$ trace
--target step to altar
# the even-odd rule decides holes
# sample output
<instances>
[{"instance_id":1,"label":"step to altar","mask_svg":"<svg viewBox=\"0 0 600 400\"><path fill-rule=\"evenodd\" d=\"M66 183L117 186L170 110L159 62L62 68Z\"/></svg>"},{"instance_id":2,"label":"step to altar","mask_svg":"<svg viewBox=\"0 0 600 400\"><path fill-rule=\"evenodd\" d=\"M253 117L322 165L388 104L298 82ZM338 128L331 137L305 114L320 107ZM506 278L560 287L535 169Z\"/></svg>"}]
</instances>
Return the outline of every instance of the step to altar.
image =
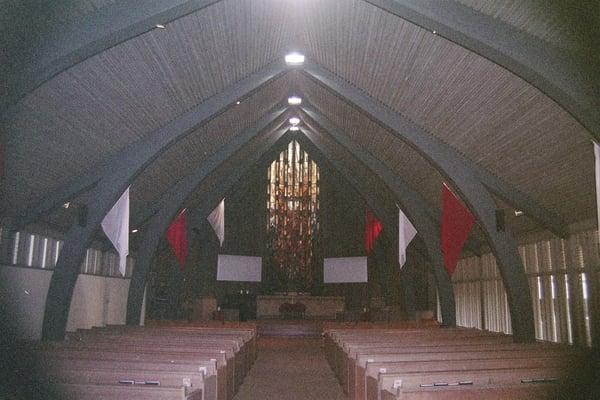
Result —
<instances>
[{"instance_id":1,"label":"step to altar","mask_svg":"<svg viewBox=\"0 0 600 400\"><path fill-rule=\"evenodd\" d=\"M290 337L320 337L322 332L321 326L318 321L294 320L268 320L264 321L257 321L257 333L261 336Z\"/></svg>"}]
</instances>

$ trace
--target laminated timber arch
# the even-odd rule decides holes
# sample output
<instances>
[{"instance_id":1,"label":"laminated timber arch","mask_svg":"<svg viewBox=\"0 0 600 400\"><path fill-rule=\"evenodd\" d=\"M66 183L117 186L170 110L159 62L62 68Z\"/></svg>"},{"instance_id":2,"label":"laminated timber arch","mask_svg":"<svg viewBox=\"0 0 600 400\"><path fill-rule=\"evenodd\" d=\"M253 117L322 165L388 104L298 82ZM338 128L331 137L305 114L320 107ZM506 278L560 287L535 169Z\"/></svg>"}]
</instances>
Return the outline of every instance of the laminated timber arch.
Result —
<instances>
[{"instance_id":1,"label":"laminated timber arch","mask_svg":"<svg viewBox=\"0 0 600 400\"><path fill-rule=\"evenodd\" d=\"M281 117L285 110L279 107L261 118L256 125L243 131L232 140L216 152L193 173L181 180L163 194L156 204L156 211L144 227L140 246L137 254L136 267L133 272L128 293L126 322L130 325L139 324L146 278L160 240L171 222L180 210L184 202L205 178L216 170L225 160L230 158L253 138ZM239 169L245 170L257 161L266 152L281 139L284 133L283 129L278 128L266 134L261 139L257 149L252 156L244 160ZM142 222L138 216L134 226Z\"/></svg>"},{"instance_id":2,"label":"laminated timber arch","mask_svg":"<svg viewBox=\"0 0 600 400\"><path fill-rule=\"evenodd\" d=\"M62 201L85 188L92 187L90 198L94 199L93 203L88 205L87 223L83 227L76 223L69 229L50 282L46 302L42 333L42 337L47 340L58 340L64 336L70 304L80 265L95 234L105 216L117 200L138 174L155 159L175 143L188 135L196 128L220 113L238 99L244 97L285 72L287 67L280 63L273 63L233 85L224 91L208 99L193 109L181 115L163 127L155 131L145 138L127 147L98 167L79 177L73 182L49 197L36 207L37 215L26 214L30 219L50 210Z\"/></svg>"},{"instance_id":3,"label":"laminated timber arch","mask_svg":"<svg viewBox=\"0 0 600 400\"><path fill-rule=\"evenodd\" d=\"M283 73L287 69L281 64L275 63L246 78L219 94L212 97L193 110L177 118L145 139L132 145L91 172L84 174L69 185L48 196L27 215L30 222L75 194L92 186L93 193L92 198L96 198L96 202L91 208L87 227L74 226L69 234L69 238L59 260L49 291L45 321L44 338L57 338L61 336L65 325L73 287L77 276L77 268L85 253L86 248L105 214L137 173L155 157L196 126L209 119L237 99L244 96ZM378 120L385 119L399 130L406 128L406 121L375 103L363 94L327 71L310 62L299 68L316 80L371 114L376 114ZM557 218L548 217L547 213L527 197L515 191L484 170L461 159L462 164L456 165L450 164L455 173L465 167L471 173L476 173L478 188L485 191L488 185L525 211L557 229L562 226ZM513 249L513 261L520 265L517 253ZM516 333L520 331L518 323L513 325ZM494 227L494 222L489 219L489 228ZM427 135L421 138L433 140L431 136ZM410 129L420 129L409 124ZM505 247L514 248L514 244ZM494 202L489 198L490 205Z\"/></svg>"},{"instance_id":4,"label":"laminated timber arch","mask_svg":"<svg viewBox=\"0 0 600 400\"><path fill-rule=\"evenodd\" d=\"M158 202L154 209L144 213L153 216L141 215L135 218L134 226L138 226L149 218L148 224L144 228L142 243L138 252L136 265L130 285L128 303L127 324L138 324L139 321L144 288L147 274L160 238L174 216L181 207L183 202L209 172L209 168L202 165L200 169L171 188ZM216 188L211 193L216 198L203 203L203 209L199 211L199 215L208 215L212 208L207 208L204 204L213 205L220 193L226 192L228 187L239 179L239 175L255 162L257 158L272 145L268 143L260 148L254 157L244 159L242 163ZM377 199L370 195L368 190L353 178L349 170L338 163L336 168L369 203L377 215L382 215L388 226L394 226L398 223L384 208ZM442 310L447 311L447 315L443 315L444 325L455 325L455 317L453 294L451 290L446 296L441 296ZM424 201L403 198L401 202L412 201L414 207L421 209L420 215L433 215L433 211L424 209ZM239 134L236 143L247 140L249 132ZM299 136L298 139L306 146L315 146L305 137ZM331 156L319 157L335 164L335 157ZM212 158L224 158L216 154ZM216 164L210 160L206 164ZM255 133L257 128L251 128ZM449 301L449 305L445 305Z\"/></svg>"},{"instance_id":5,"label":"laminated timber arch","mask_svg":"<svg viewBox=\"0 0 600 400\"><path fill-rule=\"evenodd\" d=\"M578 69L578 65L570 62L570 53L508 25L451 1L442 4L428 0L422 2L414 0L369 0L372 4L429 30L438 30L442 36L493 61L526 80L544 92L578 119L597 140L600 136L597 108L597 78L587 76ZM10 88L8 96L3 96L2 110L6 110L5 105L13 105L41 84L61 72L91 56L152 29L158 23L166 23L220 1L149 0L142 5L131 0L127 0L113 4L71 24L60 25L60 35L52 36L41 50L43 56L35 59L37 63L17 72L16 86ZM133 177L144 163L141 159L128 164L111 158L90 173L49 196L45 196L45 201L19 215L12 215L15 226L27 224L80 192L91 189L94 195L101 194L90 210L89 221L97 226L114 201L132 178L113 173L111 163L132 168ZM483 202L489 203L490 191L522 209L539 222L562 237L567 233L558 217L543 210L520 193L510 190L493 176L471 166L476 174L468 182L474 182L473 194L482 188ZM82 259L85 249L81 246L72 249L71 239L84 241L92 235L95 227L73 227L68 236L69 245L63 249L64 256L72 260ZM57 281L63 284L51 284L51 291L55 297L60 287L73 288L75 266L70 273L65 273L62 253ZM69 303L57 299L50 302L49 307L60 313ZM129 153L137 159L137 150L145 150L141 145ZM493 224L488 214L489 231L493 232ZM154 148L162 148L157 135ZM156 155L139 152L142 158ZM218 103L218 95L208 100ZM509 236L507 247L514 247ZM49 328L50 336L57 335ZM437 12L438 7L444 7L442 12ZM89 33L90 25L95 28ZM236 99L230 96L230 103Z\"/></svg>"},{"instance_id":6,"label":"laminated timber arch","mask_svg":"<svg viewBox=\"0 0 600 400\"><path fill-rule=\"evenodd\" d=\"M486 184L486 171L481 171L451 148L413 123L383 107L365 95L326 71L312 64L306 70L309 75L352 103L389 129L392 134L410 145L424 157L442 174L461 196L470 210L476 218L488 240L491 249L497 260L500 272L506 289L508 302L511 312L511 322L515 341L521 342L535 341L535 334L531 296L523 265L518 252L516 243L509 232L501 232L497 229L495 215L496 205ZM301 106L302 111L327 131L334 132L336 127L314 110ZM527 207L535 207L534 203L530 202ZM541 210L536 209L537 215Z\"/></svg>"},{"instance_id":7,"label":"laminated timber arch","mask_svg":"<svg viewBox=\"0 0 600 400\"><path fill-rule=\"evenodd\" d=\"M456 324L455 302L453 288L449 277L444 267L439 238L439 225L434 222L424 206L426 203L417 192L410 187L402 178L392 172L380 161L349 140L345 139L343 134L339 132L338 128L324 119L318 113L312 112L308 113L307 108L303 107L303 111L339 143L344 147L358 160L377 175L394 195L424 241L435 278L440 300L443 324L451 327ZM304 135L323 153L340 172L344 171L348 172L343 165L330 154L317 133L317 129L305 120L310 129L303 131Z\"/></svg>"},{"instance_id":8,"label":"laminated timber arch","mask_svg":"<svg viewBox=\"0 0 600 400\"><path fill-rule=\"evenodd\" d=\"M138 225L145 221L142 240L137 256L136 264L130 284L127 311L127 325L138 325L140 320L144 289L148 272L152 264L152 258L156 251L160 238L174 215L184 204L178 201L190 195L189 187L193 190L202 189L198 186L192 186L199 183L199 171L194 174L194 179L185 178L188 182L184 185L177 184L169 190L169 194L165 194L159 203L165 205L161 208L156 206L149 217L142 213L136 219ZM328 159L313 149L314 145L304 136L289 132L279 137L280 133L270 133L274 136L270 138L263 138L263 143L257 146L257 150L252 157L244 158L240 162L235 164L235 168L228 170L225 177L204 193L202 203L193 211L202 219L206 218L215 206L234 185L238 181L247 174L248 169L260 158L258 168L271 161L279 152L284 150L290 140L298 140L317 162L331 163ZM363 189L361 193L375 213L382 216L387 226L393 226L397 221L384 207L379 200L368 194L370 191ZM351 177L349 173L342 175L336 169L331 170L343 179ZM350 185L358 191L359 187L355 179ZM165 215L170 214L171 218L158 216L161 214ZM223 170L225 166L219 165L218 169ZM414 308L414 299L409 307Z\"/></svg>"},{"instance_id":9,"label":"laminated timber arch","mask_svg":"<svg viewBox=\"0 0 600 400\"><path fill-rule=\"evenodd\" d=\"M593 65L581 65L591 61L592 56L557 47L515 27L454 1L418 0L362 0L372 5L430 31L490 60L518 76L545 93L586 127L595 141L600 141L600 116L597 112L599 101L600 79L595 73ZM33 90L56 75L96 54L155 28L156 24L165 24L217 3L222 0L124 0L102 8L80 20L73 21L66 26L59 22L49 21L50 25L61 26L62 30L58 34L48 35L50 39L45 43L26 43L31 47L35 47L39 55L18 71L12 71L7 94L0 105L1 110L14 109L16 104ZM21 10L22 13L35 13L39 10ZM34 15L33 23L44 16ZM591 36L599 31L590 27Z\"/></svg>"},{"instance_id":10,"label":"laminated timber arch","mask_svg":"<svg viewBox=\"0 0 600 400\"><path fill-rule=\"evenodd\" d=\"M398 233L398 225L397 210L390 211L377 196L373 195L368 183L356 179L351 169L338 160L336 156L324 146L319 138L310 136L304 130L298 138L299 141L315 159L331 165L331 169L354 188L366 202L374 213L384 222L384 226L393 227L393 232ZM456 326L456 317L454 295L452 290L444 296L440 295L440 302L442 313L442 325L447 326ZM407 208L418 209L417 214L425 215L424 202L413 202L414 198L410 194L415 192L406 185L404 189L397 190L401 195L399 203L411 205ZM412 314L416 308L416 302L414 298L414 291L410 294L404 293L407 309ZM429 237L425 237L419 232L425 243L427 251L439 251L439 247L435 248L427 243ZM390 237L397 238L397 234L393 236L389 229L382 232ZM425 254L421 254L422 257L431 261L435 258ZM385 177L378 176L387 188L389 190ZM395 267L400 272L399 264L395 263ZM441 294L441 290L436 278L436 284ZM443 279L449 282L447 275ZM395 191L391 190L396 198ZM421 224L415 224L421 228Z\"/></svg>"}]
</instances>

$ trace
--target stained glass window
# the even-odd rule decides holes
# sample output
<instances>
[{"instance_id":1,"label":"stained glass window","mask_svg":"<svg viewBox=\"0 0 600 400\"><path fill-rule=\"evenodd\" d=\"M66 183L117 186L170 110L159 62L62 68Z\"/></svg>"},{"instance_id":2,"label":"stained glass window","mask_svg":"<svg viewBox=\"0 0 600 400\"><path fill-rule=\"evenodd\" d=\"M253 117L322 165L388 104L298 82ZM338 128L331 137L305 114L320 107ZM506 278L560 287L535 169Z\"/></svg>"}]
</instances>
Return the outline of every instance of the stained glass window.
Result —
<instances>
[{"instance_id":1,"label":"stained glass window","mask_svg":"<svg viewBox=\"0 0 600 400\"><path fill-rule=\"evenodd\" d=\"M313 255L314 245L318 232L319 186L319 170L317 165L301 147L296 140L289 142L288 149L280 153L277 159L272 162L268 169L267 202L267 220L269 260L269 267L272 271L272 279L276 289L282 291L304 291L309 289L313 281Z\"/></svg>"}]
</instances>

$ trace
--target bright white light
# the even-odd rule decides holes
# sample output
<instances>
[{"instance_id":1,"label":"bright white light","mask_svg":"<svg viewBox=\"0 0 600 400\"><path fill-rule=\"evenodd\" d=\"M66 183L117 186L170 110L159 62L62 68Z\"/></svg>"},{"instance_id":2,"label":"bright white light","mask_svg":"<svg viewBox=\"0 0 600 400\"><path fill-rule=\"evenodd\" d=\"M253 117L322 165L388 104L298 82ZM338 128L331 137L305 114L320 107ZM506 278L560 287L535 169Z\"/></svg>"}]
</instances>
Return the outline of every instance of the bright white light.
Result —
<instances>
[{"instance_id":1,"label":"bright white light","mask_svg":"<svg viewBox=\"0 0 600 400\"><path fill-rule=\"evenodd\" d=\"M290 124L294 125L298 125L300 123L300 119L296 117L293 117L289 119Z\"/></svg>"},{"instance_id":2,"label":"bright white light","mask_svg":"<svg viewBox=\"0 0 600 400\"><path fill-rule=\"evenodd\" d=\"M521 216L525 213L523 211L519 210L515 210L514 212L515 216Z\"/></svg>"},{"instance_id":3,"label":"bright white light","mask_svg":"<svg viewBox=\"0 0 600 400\"><path fill-rule=\"evenodd\" d=\"M299 129L299 127L297 126L292 126L288 129L291 131L298 131Z\"/></svg>"},{"instance_id":4,"label":"bright white light","mask_svg":"<svg viewBox=\"0 0 600 400\"><path fill-rule=\"evenodd\" d=\"M302 103L302 99L300 97L296 96L292 96L288 98L288 104L291 105L299 105Z\"/></svg>"},{"instance_id":5,"label":"bright white light","mask_svg":"<svg viewBox=\"0 0 600 400\"><path fill-rule=\"evenodd\" d=\"M67 202L63 204L63 208L68 209L70 206L70 202Z\"/></svg>"},{"instance_id":6,"label":"bright white light","mask_svg":"<svg viewBox=\"0 0 600 400\"><path fill-rule=\"evenodd\" d=\"M238 105L242 102L238 101L237 100L236 105Z\"/></svg>"},{"instance_id":7,"label":"bright white light","mask_svg":"<svg viewBox=\"0 0 600 400\"><path fill-rule=\"evenodd\" d=\"M304 55L301 54L296 52L294 52L285 56L285 60L286 64L291 65L301 65L303 64L305 59Z\"/></svg>"},{"instance_id":8,"label":"bright white light","mask_svg":"<svg viewBox=\"0 0 600 400\"><path fill-rule=\"evenodd\" d=\"M156 24L155 27L159 29L165 29L165 26L161 24Z\"/></svg>"},{"instance_id":9,"label":"bright white light","mask_svg":"<svg viewBox=\"0 0 600 400\"><path fill-rule=\"evenodd\" d=\"M133 233L137 233L138 231L138 229L134 229L130 232Z\"/></svg>"}]
</instances>

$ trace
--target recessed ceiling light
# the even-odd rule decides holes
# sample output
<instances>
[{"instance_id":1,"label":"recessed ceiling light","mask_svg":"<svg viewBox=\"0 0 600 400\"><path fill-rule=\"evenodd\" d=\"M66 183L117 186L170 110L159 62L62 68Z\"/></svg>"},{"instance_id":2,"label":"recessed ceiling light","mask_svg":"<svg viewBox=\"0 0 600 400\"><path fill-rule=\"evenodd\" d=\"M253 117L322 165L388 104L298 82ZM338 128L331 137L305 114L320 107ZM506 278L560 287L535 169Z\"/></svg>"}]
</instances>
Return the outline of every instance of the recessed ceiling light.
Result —
<instances>
[{"instance_id":1,"label":"recessed ceiling light","mask_svg":"<svg viewBox=\"0 0 600 400\"><path fill-rule=\"evenodd\" d=\"M298 131L299 129L299 127L297 126L292 126L288 129L291 131Z\"/></svg>"},{"instance_id":2,"label":"recessed ceiling light","mask_svg":"<svg viewBox=\"0 0 600 400\"><path fill-rule=\"evenodd\" d=\"M524 212L520 210L515 210L514 212L515 216L520 216L524 215Z\"/></svg>"},{"instance_id":3,"label":"recessed ceiling light","mask_svg":"<svg viewBox=\"0 0 600 400\"><path fill-rule=\"evenodd\" d=\"M165 29L165 25L160 24L156 24L155 27L159 29Z\"/></svg>"},{"instance_id":4,"label":"recessed ceiling light","mask_svg":"<svg viewBox=\"0 0 600 400\"><path fill-rule=\"evenodd\" d=\"M296 117L293 117L289 119L290 124L295 125L299 124L300 123L300 119Z\"/></svg>"},{"instance_id":5,"label":"recessed ceiling light","mask_svg":"<svg viewBox=\"0 0 600 400\"><path fill-rule=\"evenodd\" d=\"M302 103L302 99L300 97L296 96L292 96L288 98L288 104L291 105L299 105Z\"/></svg>"},{"instance_id":6,"label":"recessed ceiling light","mask_svg":"<svg viewBox=\"0 0 600 400\"><path fill-rule=\"evenodd\" d=\"M240 101L236 101L236 103L238 106L241 102Z\"/></svg>"},{"instance_id":7,"label":"recessed ceiling light","mask_svg":"<svg viewBox=\"0 0 600 400\"><path fill-rule=\"evenodd\" d=\"M64 203L62 207L66 209L68 209L70 206L70 202L65 202L67 203Z\"/></svg>"},{"instance_id":8,"label":"recessed ceiling light","mask_svg":"<svg viewBox=\"0 0 600 400\"><path fill-rule=\"evenodd\" d=\"M138 231L138 229L134 229L130 232L133 233L137 233Z\"/></svg>"},{"instance_id":9,"label":"recessed ceiling light","mask_svg":"<svg viewBox=\"0 0 600 400\"><path fill-rule=\"evenodd\" d=\"M434 30L431 32L435 35L437 35L437 31L435 30Z\"/></svg>"},{"instance_id":10,"label":"recessed ceiling light","mask_svg":"<svg viewBox=\"0 0 600 400\"><path fill-rule=\"evenodd\" d=\"M301 65L303 64L305 59L304 55L301 54L296 52L294 52L285 56L285 62L289 65Z\"/></svg>"}]
</instances>

